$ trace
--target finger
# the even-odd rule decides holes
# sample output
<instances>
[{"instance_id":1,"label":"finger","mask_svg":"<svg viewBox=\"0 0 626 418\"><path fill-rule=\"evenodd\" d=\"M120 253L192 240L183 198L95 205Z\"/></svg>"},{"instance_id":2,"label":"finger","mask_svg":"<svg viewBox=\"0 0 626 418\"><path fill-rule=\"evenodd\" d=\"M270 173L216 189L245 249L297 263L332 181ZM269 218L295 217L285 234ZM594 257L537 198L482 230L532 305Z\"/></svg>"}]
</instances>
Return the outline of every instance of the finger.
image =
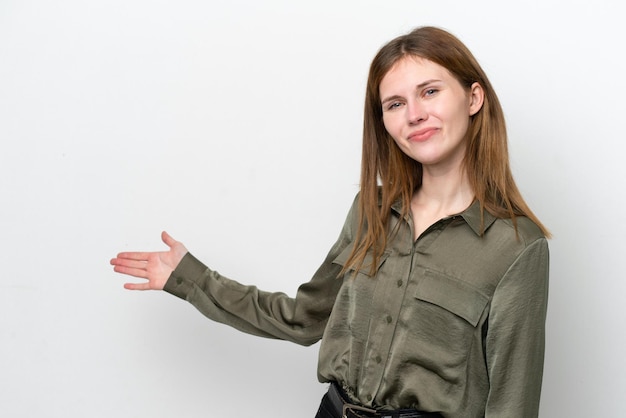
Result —
<instances>
[{"instance_id":1,"label":"finger","mask_svg":"<svg viewBox=\"0 0 626 418\"><path fill-rule=\"evenodd\" d=\"M125 283L123 288L130 290L150 290L150 284L148 283Z\"/></svg>"},{"instance_id":2,"label":"finger","mask_svg":"<svg viewBox=\"0 0 626 418\"><path fill-rule=\"evenodd\" d=\"M146 269L147 265L147 261L138 261L133 259L115 258L110 261L110 265L116 266L120 266L141 269Z\"/></svg>"},{"instance_id":3,"label":"finger","mask_svg":"<svg viewBox=\"0 0 626 418\"><path fill-rule=\"evenodd\" d=\"M164 243L169 247L171 248L173 246L178 242L173 238L165 231L163 231L161 235L161 238Z\"/></svg>"},{"instance_id":4,"label":"finger","mask_svg":"<svg viewBox=\"0 0 626 418\"><path fill-rule=\"evenodd\" d=\"M117 265L113 268L115 272L135 277L147 279L148 277L148 273L145 269L141 269Z\"/></svg>"},{"instance_id":5,"label":"finger","mask_svg":"<svg viewBox=\"0 0 626 418\"><path fill-rule=\"evenodd\" d=\"M117 255L117 259L126 259L142 261L147 261L149 257L150 253L148 252L122 252Z\"/></svg>"}]
</instances>

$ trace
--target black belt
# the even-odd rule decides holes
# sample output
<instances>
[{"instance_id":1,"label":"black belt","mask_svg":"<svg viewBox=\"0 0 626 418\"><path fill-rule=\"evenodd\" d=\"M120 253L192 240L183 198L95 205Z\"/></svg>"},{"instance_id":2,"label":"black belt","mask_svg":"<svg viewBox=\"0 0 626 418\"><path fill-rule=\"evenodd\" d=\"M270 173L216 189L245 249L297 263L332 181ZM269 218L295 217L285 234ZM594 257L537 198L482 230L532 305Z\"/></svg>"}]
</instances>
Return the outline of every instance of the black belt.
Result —
<instances>
[{"instance_id":1,"label":"black belt","mask_svg":"<svg viewBox=\"0 0 626 418\"><path fill-rule=\"evenodd\" d=\"M330 385L327 397L335 411L341 411L341 418L441 418L442 416L438 413L423 412L413 409L405 409L389 411L381 410L375 410L351 403L351 401L339 386L334 382Z\"/></svg>"}]
</instances>

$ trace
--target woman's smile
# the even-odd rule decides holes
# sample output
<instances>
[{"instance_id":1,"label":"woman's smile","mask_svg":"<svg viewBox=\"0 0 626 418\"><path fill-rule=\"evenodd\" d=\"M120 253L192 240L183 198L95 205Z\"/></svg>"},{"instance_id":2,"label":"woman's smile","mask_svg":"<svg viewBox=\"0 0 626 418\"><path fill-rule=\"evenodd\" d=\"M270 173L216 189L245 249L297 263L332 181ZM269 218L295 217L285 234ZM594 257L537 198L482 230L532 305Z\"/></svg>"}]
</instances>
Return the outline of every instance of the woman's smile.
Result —
<instances>
[{"instance_id":1,"label":"woman's smile","mask_svg":"<svg viewBox=\"0 0 626 418\"><path fill-rule=\"evenodd\" d=\"M439 130L438 128L425 128L418 130L408 135L408 140L412 142L422 142L426 141L436 134Z\"/></svg>"}]
</instances>

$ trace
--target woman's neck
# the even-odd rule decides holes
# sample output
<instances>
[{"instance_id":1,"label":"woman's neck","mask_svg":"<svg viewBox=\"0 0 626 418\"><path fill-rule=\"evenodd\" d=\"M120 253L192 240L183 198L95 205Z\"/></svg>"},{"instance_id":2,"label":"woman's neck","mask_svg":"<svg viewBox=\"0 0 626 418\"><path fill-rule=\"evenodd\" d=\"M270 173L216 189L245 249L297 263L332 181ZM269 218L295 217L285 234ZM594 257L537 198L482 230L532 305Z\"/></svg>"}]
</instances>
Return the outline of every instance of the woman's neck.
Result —
<instances>
[{"instance_id":1,"label":"woman's neck","mask_svg":"<svg viewBox=\"0 0 626 418\"><path fill-rule=\"evenodd\" d=\"M414 238L416 238L431 225L441 219L461 212L468 208L474 200L475 196L464 171L458 170L447 172L435 172L427 169L423 171L422 183L420 187L414 195L411 202L411 212L414 223Z\"/></svg>"},{"instance_id":2,"label":"woman's neck","mask_svg":"<svg viewBox=\"0 0 626 418\"><path fill-rule=\"evenodd\" d=\"M449 215L462 211L468 207L474 200L474 192L470 184L465 171L460 167L453 169L444 171L440 170L434 170L424 167L421 186L414 197L414 203L432 208L437 208L441 211L448 212Z\"/></svg>"}]
</instances>

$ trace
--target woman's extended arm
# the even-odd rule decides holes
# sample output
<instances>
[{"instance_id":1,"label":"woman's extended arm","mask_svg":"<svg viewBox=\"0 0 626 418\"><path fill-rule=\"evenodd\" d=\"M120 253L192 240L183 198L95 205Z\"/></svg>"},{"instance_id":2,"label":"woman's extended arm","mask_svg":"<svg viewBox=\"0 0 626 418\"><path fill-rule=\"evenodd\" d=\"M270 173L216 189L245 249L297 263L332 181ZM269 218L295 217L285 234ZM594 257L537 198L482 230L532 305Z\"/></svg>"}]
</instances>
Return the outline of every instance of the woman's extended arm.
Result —
<instances>
[{"instance_id":1,"label":"woman's extended arm","mask_svg":"<svg viewBox=\"0 0 626 418\"><path fill-rule=\"evenodd\" d=\"M342 281L338 276L341 267L332 262L352 241L356 209L355 200L339 237L310 281L301 285L294 298L280 292L265 292L252 285L244 285L232 280L209 268L193 256L183 245L164 232L162 236L164 243L170 247L169 251L159 252L129 252L121 253L111 261L116 272L144 279L146 283L126 283L125 288L133 290L160 289L189 302L208 318L254 335L287 340L306 345L313 344L321 338Z\"/></svg>"}]
</instances>

